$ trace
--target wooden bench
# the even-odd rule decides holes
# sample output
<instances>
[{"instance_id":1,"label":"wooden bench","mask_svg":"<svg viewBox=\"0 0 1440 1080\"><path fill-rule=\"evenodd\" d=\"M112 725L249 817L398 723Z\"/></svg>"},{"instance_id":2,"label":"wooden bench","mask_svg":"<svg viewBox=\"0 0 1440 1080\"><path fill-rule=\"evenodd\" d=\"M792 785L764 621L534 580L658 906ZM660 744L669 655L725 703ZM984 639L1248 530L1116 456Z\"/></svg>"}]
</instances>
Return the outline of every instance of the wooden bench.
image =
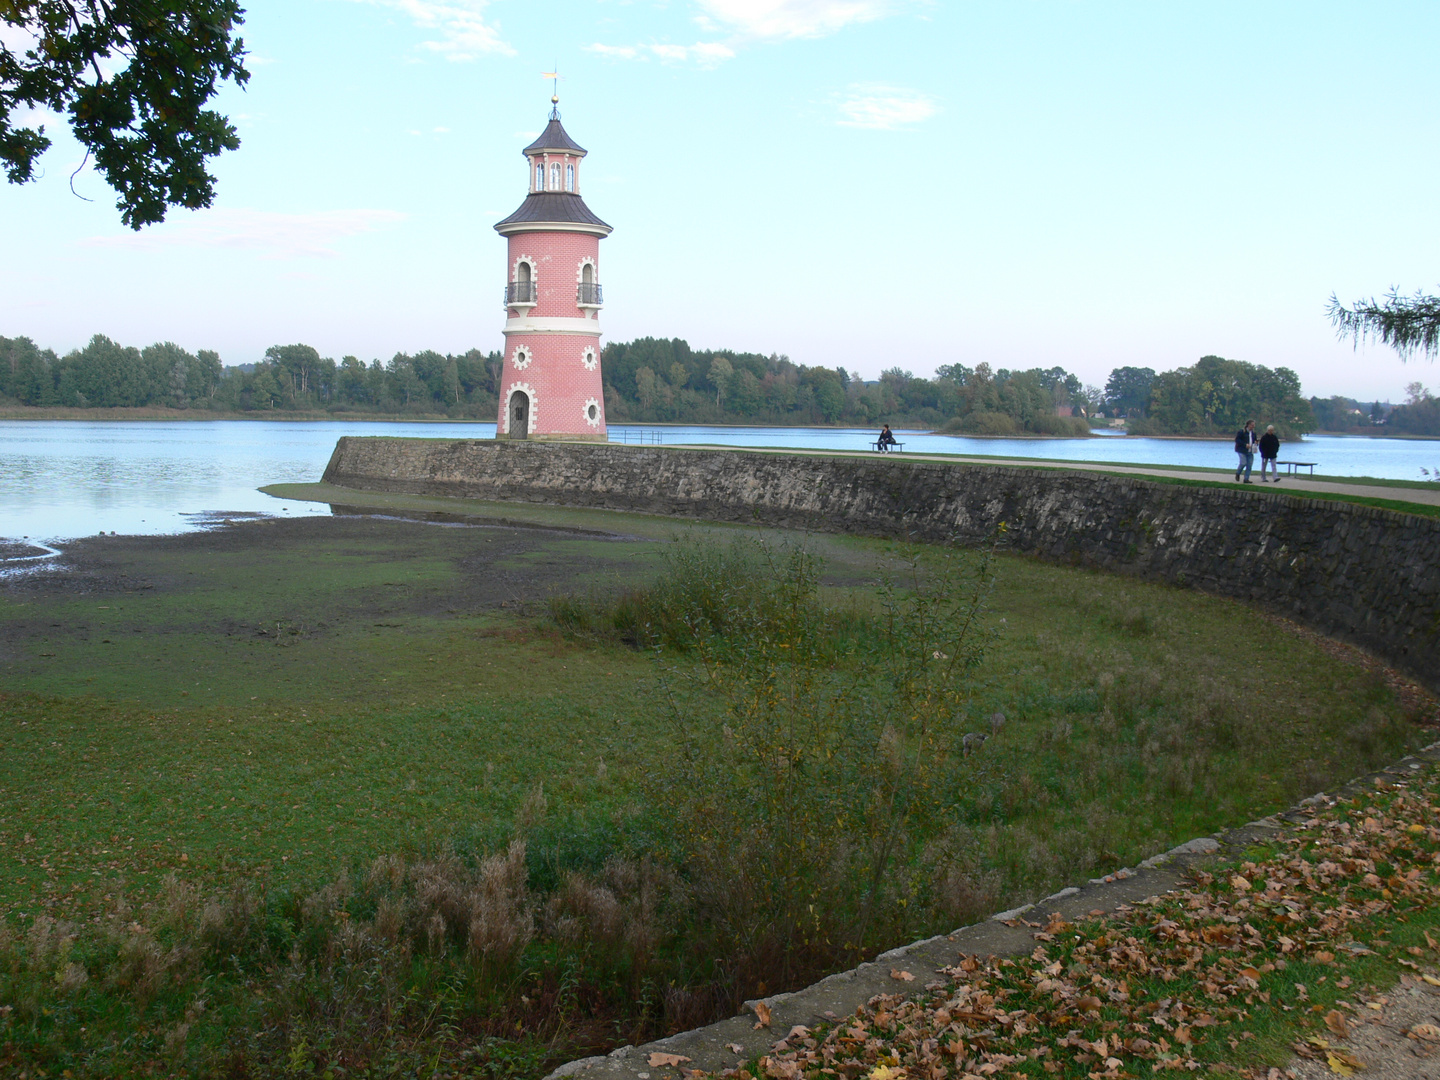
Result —
<instances>
[{"instance_id":1,"label":"wooden bench","mask_svg":"<svg viewBox=\"0 0 1440 1080\"><path fill-rule=\"evenodd\" d=\"M878 438L873 444L873 449L880 452L897 451L902 451L905 443L897 441L887 444L883 444Z\"/></svg>"},{"instance_id":2,"label":"wooden bench","mask_svg":"<svg viewBox=\"0 0 1440 1080\"><path fill-rule=\"evenodd\" d=\"M1308 468L1310 476L1313 476L1313 469L1318 463L1309 462L1287 461L1277 461L1275 465L1287 467L1287 475L1296 476L1298 468Z\"/></svg>"}]
</instances>

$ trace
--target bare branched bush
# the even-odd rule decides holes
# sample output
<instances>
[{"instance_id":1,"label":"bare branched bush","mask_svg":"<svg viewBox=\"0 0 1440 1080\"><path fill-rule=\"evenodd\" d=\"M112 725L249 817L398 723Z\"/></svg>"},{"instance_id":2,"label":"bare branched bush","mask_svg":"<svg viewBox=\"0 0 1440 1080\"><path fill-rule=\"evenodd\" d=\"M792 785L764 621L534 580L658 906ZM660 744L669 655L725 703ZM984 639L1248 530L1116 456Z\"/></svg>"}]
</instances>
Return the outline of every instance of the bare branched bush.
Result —
<instances>
[{"instance_id":1,"label":"bare branched bush","mask_svg":"<svg viewBox=\"0 0 1440 1080\"><path fill-rule=\"evenodd\" d=\"M212 898L203 903L196 930L199 943L214 956L225 956L241 948L257 928L262 912L262 903L257 893L249 885L238 885L224 896Z\"/></svg>"},{"instance_id":2,"label":"bare branched bush","mask_svg":"<svg viewBox=\"0 0 1440 1080\"><path fill-rule=\"evenodd\" d=\"M125 933L120 942L115 963L110 973L110 981L114 986L127 990L137 1002L149 1002L161 988L173 960L178 959L178 955L168 957L167 952L149 931L139 928Z\"/></svg>"},{"instance_id":3,"label":"bare branched bush","mask_svg":"<svg viewBox=\"0 0 1440 1080\"><path fill-rule=\"evenodd\" d=\"M588 939L604 947L613 948L621 942L624 924L622 909L614 891L576 870L565 875L559 890L551 896L546 908L546 924L556 939L578 944Z\"/></svg>"},{"instance_id":4,"label":"bare branched bush","mask_svg":"<svg viewBox=\"0 0 1440 1080\"><path fill-rule=\"evenodd\" d=\"M353 888L348 874L342 872L337 878L309 895L302 903L301 911L303 923L313 925L324 925L330 923L353 895Z\"/></svg>"},{"instance_id":5,"label":"bare branched bush","mask_svg":"<svg viewBox=\"0 0 1440 1080\"><path fill-rule=\"evenodd\" d=\"M29 963L35 969L52 968L62 958L68 955L76 940L76 926L43 914L34 920L26 936L25 944Z\"/></svg>"},{"instance_id":6,"label":"bare branched bush","mask_svg":"<svg viewBox=\"0 0 1440 1080\"><path fill-rule=\"evenodd\" d=\"M527 886L528 877L525 840L513 840L505 853L493 855L481 862L478 886L468 894L469 912L467 950L472 963L497 963L503 965L513 962L530 941L534 933L534 917Z\"/></svg>"}]
</instances>

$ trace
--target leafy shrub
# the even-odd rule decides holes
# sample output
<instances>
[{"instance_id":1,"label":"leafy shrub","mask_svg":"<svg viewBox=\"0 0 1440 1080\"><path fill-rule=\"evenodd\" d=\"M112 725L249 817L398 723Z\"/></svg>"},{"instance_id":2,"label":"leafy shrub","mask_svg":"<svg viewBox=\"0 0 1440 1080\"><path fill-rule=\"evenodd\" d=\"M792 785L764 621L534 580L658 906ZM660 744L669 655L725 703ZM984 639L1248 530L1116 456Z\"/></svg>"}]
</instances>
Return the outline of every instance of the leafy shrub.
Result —
<instances>
[{"instance_id":1,"label":"leafy shrub","mask_svg":"<svg viewBox=\"0 0 1440 1080\"><path fill-rule=\"evenodd\" d=\"M1020 429L1015 419L1005 413L977 411L961 419L960 430L967 433L984 436L1012 435L1018 433Z\"/></svg>"},{"instance_id":2,"label":"leafy shrub","mask_svg":"<svg viewBox=\"0 0 1440 1080\"><path fill-rule=\"evenodd\" d=\"M653 798L666 806L673 820L680 872L689 885L697 926L714 928L716 953L725 957L740 988L834 967L927 922L940 902L934 866L920 857L927 837L939 831L946 797L971 767L961 749L962 721L987 636L981 625L990 582L990 559L948 551L906 554L904 582L887 581L880 590L878 609L863 637L836 634L845 620L819 602L819 562L803 548L755 546L755 556L732 548L748 569L758 559L765 572L747 575L747 588L726 593L720 618L697 611L680 621L690 629L698 664L665 667L666 710L677 753L650 778Z\"/></svg>"},{"instance_id":3,"label":"leafy shrub","mask_svg":"<svg viewBox=\"0 0 1440 1080\"><path fill-rule=\"evenodd\" d=\"M1042 413L1034 417L1027 425L1030 431L1040 434L1069 437L1088 437L1091 432L1089 422L1081 417L1063 417L1056 415Z\"/></svg>"}]
</instances>

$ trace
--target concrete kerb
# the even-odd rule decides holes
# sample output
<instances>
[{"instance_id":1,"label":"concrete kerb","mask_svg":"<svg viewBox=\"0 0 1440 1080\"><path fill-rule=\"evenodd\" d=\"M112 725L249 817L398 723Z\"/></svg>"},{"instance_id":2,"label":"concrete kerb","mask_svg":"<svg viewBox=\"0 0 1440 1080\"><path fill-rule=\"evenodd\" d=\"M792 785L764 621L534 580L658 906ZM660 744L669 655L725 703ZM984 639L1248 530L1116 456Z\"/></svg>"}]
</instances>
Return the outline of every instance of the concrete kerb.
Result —
<instances>
[{"instance_id":1,"label":"concrete kerb","mask_svg":"<svg viewBox=\"0 0 1440 1080\"><path fill-rule=\"evenodd\" d=\"M1426 762L1440 763L1440 742L1436 742L1380 771L1359 778L1332 792L1309 797L1294 808L1209 837L1196 838L1126 869L1060 891L1031 904L995 914L983 922L887 951L871 962L828 977L804 989L761 999L770 1010L770 1026L760 1027L753 1011L757 1001L746 1002L742 1015L639 1046L625 1046L606 1055L574 1060L552 1071L544 1080L618 1078L625 1080L674 1080L683 1070L668 1066L651 1067L647 1061L653 1052L688 1058L683 1068L719 1072L768 1051L796 1025L811 1027L846 1017L876 995L905 992L907 987L924 988L935 980L926 979L964 955L1015 956L1029 953L1034 947L1032 934L1038 927L1026 917L1058 914L1069 921L1115 910L1177 890L1193 868L1242 854L1248 847L1272 837L1286 825L1304 822L1317 811L1384 783L1405 779L1421 770Z\"/></svg>"}]
</instances>

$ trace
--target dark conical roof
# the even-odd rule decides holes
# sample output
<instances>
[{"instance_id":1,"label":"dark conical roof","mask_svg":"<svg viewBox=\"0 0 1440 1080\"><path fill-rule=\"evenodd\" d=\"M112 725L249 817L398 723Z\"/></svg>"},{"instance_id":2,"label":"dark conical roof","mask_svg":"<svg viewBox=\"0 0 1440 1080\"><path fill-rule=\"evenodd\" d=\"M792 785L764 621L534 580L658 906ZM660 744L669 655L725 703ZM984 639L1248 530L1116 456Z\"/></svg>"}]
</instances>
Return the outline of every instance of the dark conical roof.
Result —
<instances>
[{"instance_id":1,"label":"dark conical roof","mask_svg":"<svg viewBox=\"0 0 1440 1080\"><path fill-rule=\"evenodd\" d=\"M567 224L583 226L579 231L600 232L603 236L611 231L611 227L591 212L578 194L559 192L536 192L528 195L516 211L495 225L496 231L524 231L526 226L544 223Z\"/></svg>"},{"instance_id":2,"label":"dark conical roof","mask_svg":"<svg viewBox=\"0 0 1440 1080\"><path fill-rule=\"evenodd\" d=\"M544 132L522 152L527 155L545 151L559 151L582 155L587 152L570 138L561 124L558 112L552 112L550 119Z\"/></svg>"}]
</instances>

